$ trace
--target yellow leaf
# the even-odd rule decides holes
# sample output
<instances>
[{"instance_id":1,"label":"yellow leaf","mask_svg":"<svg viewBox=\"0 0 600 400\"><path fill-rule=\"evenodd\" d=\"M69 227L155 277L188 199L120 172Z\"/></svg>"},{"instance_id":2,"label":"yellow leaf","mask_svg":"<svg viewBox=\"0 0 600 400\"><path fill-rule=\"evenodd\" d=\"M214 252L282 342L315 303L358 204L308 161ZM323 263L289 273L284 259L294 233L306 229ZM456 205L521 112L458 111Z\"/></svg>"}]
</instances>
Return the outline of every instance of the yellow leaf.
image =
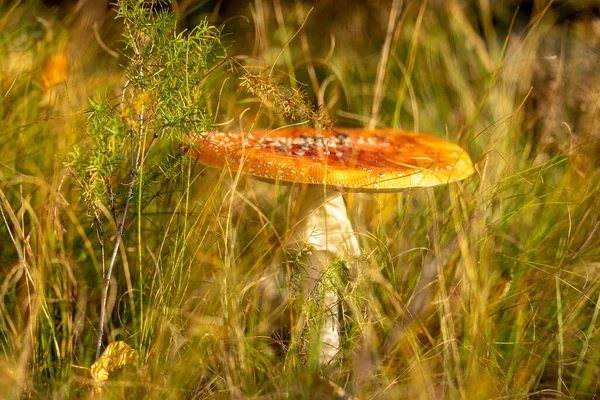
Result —
<instances>
[{"instance_id":1,"label":"yellow leaf","mask_svg":"<svg viewBox=\"0 0 600 400\"><path fill-rule=\"evenodd\" d=\"M136 364L136 354L134 350L123 341L120 341L109 344L102 354L95 363L92 364L90 371L92 377L96 384L96 388L100 393L102 384L109 379L109 376L111 372L121 368L126 365L131 364Z\"/></svg>"}]
</instances>

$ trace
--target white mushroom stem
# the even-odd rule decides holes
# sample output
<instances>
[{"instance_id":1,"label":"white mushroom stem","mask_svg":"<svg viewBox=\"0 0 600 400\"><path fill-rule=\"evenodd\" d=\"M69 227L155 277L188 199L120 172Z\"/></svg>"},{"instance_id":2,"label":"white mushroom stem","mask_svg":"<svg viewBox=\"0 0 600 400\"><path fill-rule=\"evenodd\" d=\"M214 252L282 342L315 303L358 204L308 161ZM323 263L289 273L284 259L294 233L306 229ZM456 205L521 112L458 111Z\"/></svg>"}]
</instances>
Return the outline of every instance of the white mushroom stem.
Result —
<instances>
[{"instance_id":1,"label":"white mushroom stem","mask_svg":"<svg viewBox=\"0 0 600 400\"><path fill-rule=\"evenodd\" d=\"M338 271L330 268L335 261L342 260L348 261L360 255L359 244L347 214L345 202L340 192L323 186L303 186L298 200L297 222L291 232L289 248L299 250L308 250L301 261L303 267L300 273L304 304L307 309L302 311L305 316L311 306L309 300L316 295L320 312L317 316L318 326L311 334L317 334L317 343L311 343L309 347L319 346L319 365L329 364L340 350L340 318L338 310L339 300L337 283L341 280Z\"/></svg>"}]
</instances>

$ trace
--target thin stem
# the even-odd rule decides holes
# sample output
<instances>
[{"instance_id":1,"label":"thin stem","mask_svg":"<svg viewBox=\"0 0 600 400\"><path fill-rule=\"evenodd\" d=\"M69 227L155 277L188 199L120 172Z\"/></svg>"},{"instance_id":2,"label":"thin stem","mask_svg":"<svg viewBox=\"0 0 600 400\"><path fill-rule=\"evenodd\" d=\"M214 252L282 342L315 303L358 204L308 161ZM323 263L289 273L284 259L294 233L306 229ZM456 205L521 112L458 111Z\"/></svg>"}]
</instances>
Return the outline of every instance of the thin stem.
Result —
<instances>
[{"instance_id":1,"label":"thin stem","mask_svg":"<svg viewBox=\"0 0 600 400\"><path fill-rule=\"evenodd\" d=\"M101 301L101 306L97 338L95 359L98 360L101 354L104 331L104 322L106 318L106 306L110 285L110 281L123 235L124 228L129 207L130 202L133 196L134 189L139 177L141 169L156 137L155 135L144 153L145 141L144 107L143 106L139 115L139 140L136 147L132 135L131 148L131 171L132 179L130 183L121 219L119 223L116 241L108 268L105 275L103 291ZM141 59L141 53L135 41L132 41L134 52L137 58ZM139 76L144 76L144 65L140 61L139 72ZM129 80L123 90L122 99L123 101L129 84Z\"/></svg>"},{"instance_id":2,"label":"thin stem","mask_svg":"<svg viewBox=\"0 0 600 400\"><path fill-rule=\"evenodd\" d=\"M110 281L116 260L118 252L122 239L125 224L130 202L133 196L134 188L137 182L138 176L140 169L140 159L142 152L142 146L140 142L137 147L132 144L131 150L132 164L132 179L130 183L121 219L119 223L116 241L108 268L106 272L101 302L101 306L97 339L95 360L97 360L100 356L102 348L102 344L104 333L104 322L106 318L106 306L110 285ZM143 132L144 126L143 121L143 107L140 116L140 138L144 137Z\"/></svg>"},{"instance_id":3,"label":"thin stem","mask_svg":"<svg viewBox=\"0 0 600 400\"><path fill-rule=\"evenodd\" d=\"M122 217L118 227L118 232L116 241L108 268L105 276L99 322L99 327L97 337L96 355L95 357L96 361L100 356L102 348L102 343L104 331L104 324L106 313L106 305L108 296L108 292L110 285L110 281L116 260L123 233L125 223L130 201L133 195L133 192L136 181L136 175L135 173L131 182L126 200Z\"/></svg>"},{"instance_id":4,"label":"thin stem","mask_svg":"<svg viewBox=\"0 0 600 400\"><path fill-rule=\"evenodd\" d=\"M384 91L384 82L387 68L387 64L390 52L393 36L402 4L402 0L394 0L392 5L388 23L386 38L382 50L378 66L374 94L374 98L371 113L371 118L369 122L369 129L375 128L379 115L379 111Z\"/></svg>"}]
</instances>

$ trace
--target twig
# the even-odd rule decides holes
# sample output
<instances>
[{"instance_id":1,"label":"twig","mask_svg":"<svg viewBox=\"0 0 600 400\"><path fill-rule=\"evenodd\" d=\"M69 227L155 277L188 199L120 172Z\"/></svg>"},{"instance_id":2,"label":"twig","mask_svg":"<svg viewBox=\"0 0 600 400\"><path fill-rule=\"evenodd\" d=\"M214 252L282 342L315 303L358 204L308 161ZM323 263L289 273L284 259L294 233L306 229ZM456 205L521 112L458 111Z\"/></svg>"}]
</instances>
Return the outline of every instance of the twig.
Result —
<instances>
[{"instance_id":1,"label":"twig","mask_svg":"<svg viewBox=\"0 0 600 400\"><path fill-rule=\"evenodd\" d=\"M117 237L108 268L105 276L102 297L97 340L95 360L96 360L100 357L102 348L102 343L104 331L104 323L106 315L106 305L108 296L108 292L110 285L110 281L116 260L119 247L121 243L125 223L130 201L132 197L137 175L137 170L131 181L122 216L119 224Z\"/></svg>"},{"instance_id":2,"label":"twig","mask_svg":"<svg viewBox=\"0 0 600 400\"><path fill-rule=\"evenodd\" d=\"M111 278L119 248L121 243L129 205L130 203L140 170L156 137L154 136L145 154L142 154L143 151L141 138L144 137L144 131L145 127L144 120L144 106L139 114L139 140L137 148L132 139L131 154L132 169L131 174L132 176L121 219L118 228L117 236L110 263L106 272L102 296L96 347L96 351L95 360L98 360L101 354L104 331L104 322L106 318L106 306ZM141 53L135 42L133 42L133 48L137 58L141 58ZM140 63L140 75L143 76L143 63ZM144 160L140 163L140 156L144 156ZM123 89L123 99L127 87ZM134 154L137 150L137 154L134 159Z\"/></svg>"}]
</instances>

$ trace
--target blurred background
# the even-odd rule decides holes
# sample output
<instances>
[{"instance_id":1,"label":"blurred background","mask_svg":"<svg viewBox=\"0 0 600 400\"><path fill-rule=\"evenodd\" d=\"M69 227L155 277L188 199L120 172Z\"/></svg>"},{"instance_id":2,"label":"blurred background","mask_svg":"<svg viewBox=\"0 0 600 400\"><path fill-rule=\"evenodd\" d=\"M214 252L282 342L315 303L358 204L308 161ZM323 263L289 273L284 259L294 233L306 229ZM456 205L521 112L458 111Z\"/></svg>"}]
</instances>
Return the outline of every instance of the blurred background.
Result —
<instances>
[{"instance_id":1,"label":"blurred background","mask_svg":"<svg viewBox=\"0 0 600 400\"><path fill-rule=\"evenodd\" d=\"M370 120L374 102L378 104L376 117L378 125L413 129L427 121L435 132L444 132L449 125L460 137L468 124L475 123L479 132L486 128L485 122L471 121L473 110L464 109L463 100L468 100L476 110L475 99L487 91L486 76L474 68L500 72L499 57L503 55L502 77L527 95L527 130L522 134L533 136L532 148L523 149L534 156L557 152L560 143L575 134L577 141L596 136L595 129L590 132L572 125L593 118L596 99L600 6L592 0L554 1L452 1L344 2L343 6L334 1L189 1L161 5L176 12L180 30L189 29L205 18L222 28L229 54L244 65L264 68L276 61L283 82L302 87L310 99L341 125L366 125ZM33 86L42 90L42 104L62 90L66 76L73 89L70 101L83 108L89 96L97 95L96 77L104 82L99 87L105 91L115 90L119 75L121 25L115 18L114 6L107 1L70 1L48 0L39 2L5 1L3 8L8 14L3 20L4 34L3 88L17 82L13 78L27 72ZM395 17L392 41L395 50L387 58L385 76L377 80L377 70L393 6L401 10ZM534 52L527 53L531 58L519 57L533 28L541 25ZM432 115L422 104L444 102L444 113ZM468 52L480 65L473 66L456 57L460 51ZM233 79L225 85L223 93L235 92L237 82ZM569 123L570 130L554 129L562 121ZM517 71L527 63L531 67L525 76ZM422 27L436 30L431 34L420 35ZM377 83L383 84L387 90L374 90ZM443 48L438 42L443 33L446 41ZM455 76L460 69L462 82Z\"/></svg>"}]
</instances>

